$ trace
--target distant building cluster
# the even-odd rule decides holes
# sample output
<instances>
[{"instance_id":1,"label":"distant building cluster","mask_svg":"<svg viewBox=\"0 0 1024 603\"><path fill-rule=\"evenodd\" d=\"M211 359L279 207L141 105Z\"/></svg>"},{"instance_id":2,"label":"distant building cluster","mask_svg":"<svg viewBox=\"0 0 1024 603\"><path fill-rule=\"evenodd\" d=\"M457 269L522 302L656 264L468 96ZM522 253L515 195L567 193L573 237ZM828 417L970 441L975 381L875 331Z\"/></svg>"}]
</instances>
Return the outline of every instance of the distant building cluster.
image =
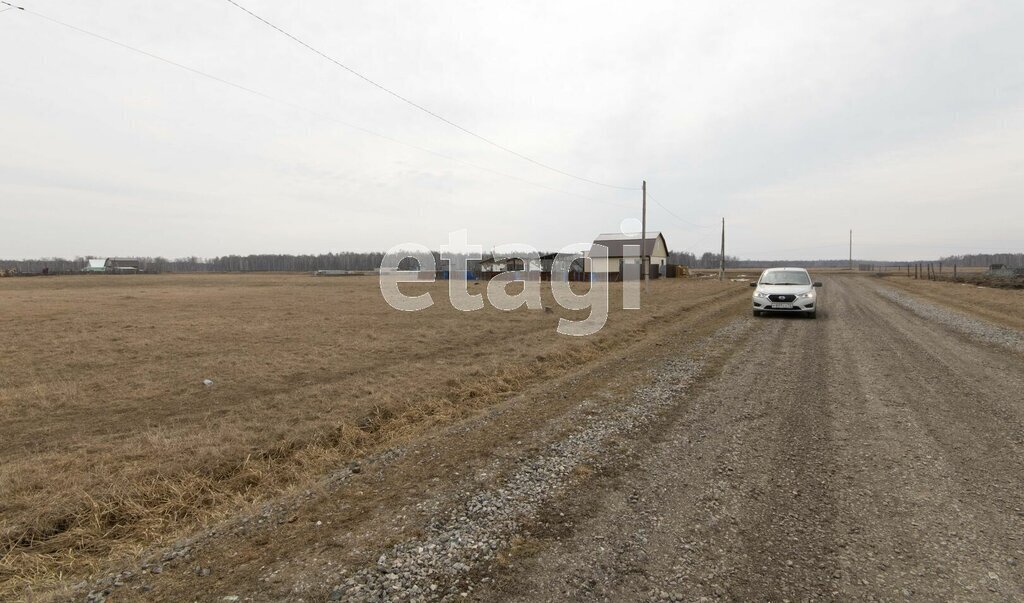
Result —
<instances>
[{"instance_id":1,"label":"distant building cluster","mask_svg":"<svg viewBox=\"0 0 1024 603\"><path fill-rule=\"evenodd\" d=\"M81 272L90 273L121 274L133 274L142 272L143 268L141 260L129 258L96 258L88 260L86 265Z\"/></svg>"},{"instance_id":2,"label":"distant building cluster","mask_svg":"<svg viewBox=\"0 0 1024 603\"><path fill-rule=\"evenodd\" d=\"M664 236L659 232L650 232L642 242L640 234L607 233L599 235L593 242L591 248L570 264L569 273L605 274L610 281L621 280L627 265L637 265L638 270L642 261L650 267L650 276L654 278L668 276L668 249ZM547 254L539 257L526 259L512 256L492 256L482 259L478 265L483 278L505 272L524 272L529 274L536 273L543 275L551 273L556 254ZM602 253L597 253L598 245L607 248L607 257Z\"/></svg>"},{"instance_id":3,"label":"distant building cluster","mask_svg":"<svg viewBox=\"0 0 1024 603\"><path fill-rule=\"evenodd\" d=\"M668 247L664 236L659 232L650 232L644 239L638 234L607 233L599 235L593 242L590 250L579 255L568 267L568 280L587 280L593 275L605 275L609 281L621 281L628 266L634 266L639 275L641 262L649 267L649 278L655 278L676 276L678 272L670 269ZM512 254L486 256L478 262L479 278L488 279L503 273L517 273L517 278L543 280L550 280L557 254L548 254L537 257L524 258ZM607 255L598 252L598 245L607 248Z\"/></svg>"}]
</instances>

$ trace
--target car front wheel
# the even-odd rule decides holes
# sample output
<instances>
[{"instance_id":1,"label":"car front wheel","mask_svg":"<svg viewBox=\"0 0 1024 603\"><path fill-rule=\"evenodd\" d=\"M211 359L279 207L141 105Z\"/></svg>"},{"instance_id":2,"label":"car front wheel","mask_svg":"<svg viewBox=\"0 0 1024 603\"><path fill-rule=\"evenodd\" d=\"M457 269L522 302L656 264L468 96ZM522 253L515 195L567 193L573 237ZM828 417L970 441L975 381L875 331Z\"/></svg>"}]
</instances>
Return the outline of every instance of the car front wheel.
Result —
<instances>
[{"instance_id":1,"label":"car front wheel","mask_svg":"<svg viewBox=\"0 0 1024 603\"><path fill-rule=\"evenodd\" d=\"M761 312L757 310L753 310L753 316L755 317L759 317L761 316Z\"/></svg>"}]
</instances>

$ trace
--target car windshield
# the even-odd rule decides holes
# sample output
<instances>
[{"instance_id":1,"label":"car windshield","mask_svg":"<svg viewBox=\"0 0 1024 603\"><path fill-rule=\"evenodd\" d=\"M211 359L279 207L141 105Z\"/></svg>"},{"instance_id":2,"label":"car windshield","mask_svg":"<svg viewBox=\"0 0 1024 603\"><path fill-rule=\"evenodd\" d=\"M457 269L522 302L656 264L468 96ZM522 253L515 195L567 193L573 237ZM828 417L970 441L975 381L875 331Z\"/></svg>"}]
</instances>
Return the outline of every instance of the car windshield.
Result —
<instances>
[{"instance_id":1,"label":"car windshield","mask_svg":"<svg viewBox=\"0 0 1024 603\"><path fill-rule=\"evenodd\" d=\"M763 274L759 282L764 285L810 285L810 280L808 274L803 271L771 271Z\"/></svg>"}]
</instances>

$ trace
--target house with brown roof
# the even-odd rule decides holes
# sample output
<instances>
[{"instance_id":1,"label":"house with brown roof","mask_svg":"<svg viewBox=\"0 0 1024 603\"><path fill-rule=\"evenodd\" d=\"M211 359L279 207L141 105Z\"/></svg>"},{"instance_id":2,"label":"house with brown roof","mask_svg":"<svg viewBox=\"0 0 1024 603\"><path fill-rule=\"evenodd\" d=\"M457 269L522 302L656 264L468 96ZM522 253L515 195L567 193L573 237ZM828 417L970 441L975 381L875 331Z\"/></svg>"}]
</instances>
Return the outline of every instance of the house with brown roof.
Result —
<instances>
[{"instance_id":1,"label":"house with brown roof","mask_svg":"<svg viewBox=\"0 0 1024 603\"><path fill-rule=\"evenodd\" d=\"M651 269L652 276L665 276L668 262L668 246L661 232L646 232L646 239L641 240L640 234L605 233L600 235L595 239L587 255L588 271L595 273L607 273L610 280L617 280L621 275L626 264L639 264L643 255ZM596 252L598 244L607 248L607 259L600 258Z\"/></svg>"}]
</instances>

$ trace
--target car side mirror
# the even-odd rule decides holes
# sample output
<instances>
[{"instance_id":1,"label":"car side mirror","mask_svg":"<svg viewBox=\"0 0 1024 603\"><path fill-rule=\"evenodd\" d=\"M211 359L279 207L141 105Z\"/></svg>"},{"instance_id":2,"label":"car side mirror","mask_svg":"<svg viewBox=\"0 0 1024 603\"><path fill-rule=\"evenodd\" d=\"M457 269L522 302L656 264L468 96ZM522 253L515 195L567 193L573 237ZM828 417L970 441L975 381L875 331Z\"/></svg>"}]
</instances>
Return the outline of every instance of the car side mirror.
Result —
<instances>
[{"instance_id":1,"label":"car side mirror","mask_svg":"<svg viewBox=\"0 0 1024 603\"><path fill-rule=\"evenodd\" d=\"M820 282L814 282L813 285L813 287L818 288L822 287L822 283Z\"/></svg>"},{"instance_id":2,"label":"car side mirror","mask_svg":"<svg viewBox=\"0 0 1024 603\"><path fill-rule=\"evenodd\" d=\"M755 287L757 286L757 282L753 282L749 283L750 287Z\"/></svg>"}]
</instances>

